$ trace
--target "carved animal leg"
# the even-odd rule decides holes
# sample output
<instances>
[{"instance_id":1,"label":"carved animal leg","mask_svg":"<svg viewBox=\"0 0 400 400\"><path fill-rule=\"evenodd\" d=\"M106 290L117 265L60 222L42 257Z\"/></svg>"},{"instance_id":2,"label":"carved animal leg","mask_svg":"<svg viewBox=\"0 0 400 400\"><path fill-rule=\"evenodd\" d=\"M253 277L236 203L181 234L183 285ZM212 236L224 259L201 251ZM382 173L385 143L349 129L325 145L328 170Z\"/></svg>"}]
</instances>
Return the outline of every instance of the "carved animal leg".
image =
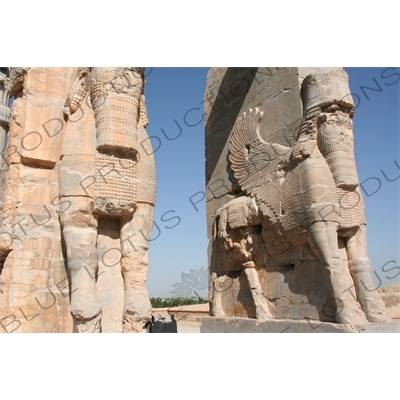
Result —
<instances>
[{"instance_id":1,"label":"carved animal leg","mask_svg":"<svg viewBox=\"0 0 400 400\"><path fill-rule=\"evenodd\" d=\"M265 321L273 317L270 311L270 307L268 301L265 297L261 288L258 277L254 262L250 261L243 264L244 268L245 275L246 275L251 292L256 310L256 319L261 321Z\"/></svg>"},{"instance_id":2,"label":"carved animal leg","mask_svg":"<svg viewBox=\"0 0 400 400\"><path fill-rule=\"evenodd\" d=\"M212 284L211 282L212 289L212 301L211 316L220 317L224 317L225 313L222 306L222 294L225 288L226 274L218 277L216 273L212 273Z\"/></svg>"},{"instance_id":3,"label":"carved animal leg","mask_svg":"<svg viewBox=\"0 0 400 400\"><path fill-rule=\"evenodd\" d=\"M152 309L146 286L146 278L148 266L148 248L151 235L153 219L153 205L143 203L138 205L132 218L126 218L121 221L121 247L122 251L121 266L124 280L125 292L123 319L123 332L146 332L145 325L151 318Z\"/></svg>"},{"instance_id":4,"label":"carved animal leg","mask_svg":"<svg viewBox=\"0 0 400 400\"><path fill-rule=\"evenodd\" d=\"M74 317L74 321L80 333L101 332L101 316L102 312L101 305L97 297L96 284L96 275L98 267L98 255L96 247L97 233L96 228L78 228L74 226L64 226L63 232L66 245L68 261L68 268L70 272L71 282L71 313Z\"/></svg>"},{"instance_id":5,"label":"carved animal leg","mask_svg":"<svg viewBox=\"0 0 400 400\"><path fill-rule=\"evenodd\" d=\"M333 222L327 222L317 221L307 231L310 244L319 259L321 265L329 275L330 285L331 297L336 303L337 312L336 313L336 321L340 323L362 325L368 322L358 303L349 292L343 275L341 271L341 261L339 255L337 229L337 223Z\"/></svg>"},{"instance_id":6,"label":"carved animal leg","mask_svg":"<svg viewBox=\"0 0 400 400\"><path fill-rule=\"evenodd\" d=\"M377 291L373 283L371 276L371 268L370 261L367 254L367 248L366 227L362 225L353 236L349 237L346 247L349 261L349 268L355 284L357 293L358 300L369 321L372 322L387 322L392 320L386 310L384 303Z\"/></svg>"},{"instance_id":7,"label":"carved animal leg","mask_svg":"<svg viewBox=\"0 0 400 400\"><path fill-rule=\"evenodd\" d=\"M60 217L63 230L63 235L66 245L68 268L70 273L71 283L71 313L79 332L101 332L101 318L102 312L101 305L97 297L96 282L96 275L98 268L97 231L97 221L87 210L90 208L87 199L77 198L69 198L71 205L68 212L61 213Z\"/></svg>"}]
</instances>

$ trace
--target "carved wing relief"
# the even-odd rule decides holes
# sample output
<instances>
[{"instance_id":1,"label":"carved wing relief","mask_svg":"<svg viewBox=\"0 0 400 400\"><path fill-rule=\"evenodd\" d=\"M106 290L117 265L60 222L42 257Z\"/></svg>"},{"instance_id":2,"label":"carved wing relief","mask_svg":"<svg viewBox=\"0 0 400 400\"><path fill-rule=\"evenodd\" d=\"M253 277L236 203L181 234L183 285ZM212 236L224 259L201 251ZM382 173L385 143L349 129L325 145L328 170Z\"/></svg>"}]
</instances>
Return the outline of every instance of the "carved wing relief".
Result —
<instances>
[{"instance_id":1,"label":"carved wing relief","mask_svg":"<svg viewBox=\"0 0 400 400\"><path fill-rule=\"evenodd\" d=\"M315 109L303 119L297 140L293 147L289 147L265 142L260 136L260 125L264 114L256 107L243 114L234 125L229 146L229 157L234 175L241 187L248 196L254 197L264 216L277 219L285 231L289 231L297 227L304 227L324 218L339 223L339 210L338 197L333 178L329 168L317 145L317 127L316 120L321 109Z\"/></svg>"},{"instance_id":2,"label":"carved wing relief","mask_svg":"<svg viewBox=\"0 0 400 400\"><path fill-rule=\"evenodd\" d=\"M234 175L242 189L249 195L256 198L260 205L263 214L278 217L282 215L282 208L281 204L282 196L282 184L286 175L286 166L290 157L291 148L276 144L270 144L264 141L260 136L260 127L263 116L263 112L256 108L244 113L237 121L234 126L229 147L229 157Z\"/></svg>"}]
</instances>

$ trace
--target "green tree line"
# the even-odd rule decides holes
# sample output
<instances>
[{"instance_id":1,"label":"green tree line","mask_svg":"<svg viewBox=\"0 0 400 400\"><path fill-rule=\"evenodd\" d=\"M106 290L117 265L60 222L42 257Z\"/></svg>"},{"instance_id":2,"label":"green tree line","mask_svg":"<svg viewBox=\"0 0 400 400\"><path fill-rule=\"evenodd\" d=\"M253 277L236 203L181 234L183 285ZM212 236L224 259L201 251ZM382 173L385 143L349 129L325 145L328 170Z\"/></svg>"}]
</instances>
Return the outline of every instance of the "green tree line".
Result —
<instances>
[{"instance_id":1,"label":"green tree line","mask_svg":"<svg viewBox=\"0 0 400 400\"><path fill-rule=\"evenodd\" d=\"M189 298L167 298L163 299L159 297L155 298L150 298L150 301L153 308L162 308L175 307L189 305L203 304L208 302L208 300L200 297L199 298L195 297Z\"/></svg>"}]
</instances>

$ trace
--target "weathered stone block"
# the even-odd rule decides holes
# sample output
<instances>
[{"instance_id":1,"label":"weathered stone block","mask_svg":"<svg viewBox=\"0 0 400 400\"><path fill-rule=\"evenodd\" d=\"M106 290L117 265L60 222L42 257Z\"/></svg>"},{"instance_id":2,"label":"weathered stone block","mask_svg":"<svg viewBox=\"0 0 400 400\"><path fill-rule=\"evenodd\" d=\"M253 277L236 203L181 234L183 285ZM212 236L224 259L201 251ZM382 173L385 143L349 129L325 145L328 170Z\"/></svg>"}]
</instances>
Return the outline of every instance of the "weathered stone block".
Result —
<instances>
[{"instance_id":1,"label":"weathered stone block","mask_svg":"<svg viewBox=\"0 0 400 400\"><path fill-rule=\"evenodd\" d=\"M328 322L321 322L309 320L294 320L286 319L272 320L261 322L254 319L240 318L203 317L200 329L201 333L400 333L400 323L372 323L359 326L355 325L330 323Z\"/></svg>"}]
</instances>

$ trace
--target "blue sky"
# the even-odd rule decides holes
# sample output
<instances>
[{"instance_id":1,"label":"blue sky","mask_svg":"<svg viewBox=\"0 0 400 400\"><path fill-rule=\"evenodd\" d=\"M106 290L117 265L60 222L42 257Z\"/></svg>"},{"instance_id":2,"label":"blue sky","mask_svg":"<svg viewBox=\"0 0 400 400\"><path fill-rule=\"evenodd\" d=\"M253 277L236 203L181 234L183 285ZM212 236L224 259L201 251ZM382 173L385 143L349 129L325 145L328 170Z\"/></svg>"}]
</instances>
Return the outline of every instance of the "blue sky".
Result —
<instances>
[{"instance_id":1,"label":"blue sky","mask_svg":"<svg viewBox=\"0 0 400 400\"><path fill-rule=\"evenodd\" d=\"M205 159L203 109L203 102L208 68L147 68L147 84L145 92L150 122L147 131L154 147L157 173L157 199L153 240L150 246L150 262L147 281L150 296L171 297L174 283L181 281L181 272L187 273L207 266L207 245L205 203L202 199L205 186ZM399 241L399 179L392 182L387 181L381 171L390 179L394 179L400 175L400 171L395 162L400 165L399 150L399 122L400 78L400 69L374 68L345 68L349 75L350 87L357 107L354 122L356 160L360 179L363 183L368 231L369 254L375 272L373 276L377 286L382 279L382 286L400 281L400 268L394 268L400 264L398 245ZM198 293L207 297L207 290ZM196 207L191 204L190 197Z\"/></svg>"},{"instance_id":2,"label":"blue sky","mask_svg":"<svg viewBox=\"0 0 400 400\"><path fill-rule=\"evenodd\" d=\"M207 268L207 244L205 202L202 198L205 188L205 156L203 110L203 100L208 68L148 68L145 92L150 123L147 130L152 142L156 161L157 181L157 201L155 211L155 221L159 228L154 227L149 256L148 287L150 296L171 297L172 285L181 280L181 271L188 273L191 269L198 270L203 267ZM207 296L207 290L198 294ZM196 207L191 204L190 198Z\"/></svg>"},{"instance_id":3,"label":"blue sky","mask_svg":"<svg viewBox=\"0 0 400 400\"><path fill-rule=\"evenodd\" d=\"M399 190L400 176L399 133L400 75L388 77L389 75L400 72L399 67L395 70L384 68L345 68L349 75L350 87L357 107L354 121L355 153L360 181L363 185L363 193L366 209L369 254L374 271L373 277L376 284L380 282L378 276L382 279L382 285L400 282L399 269L392 269L400 265L399 246ZM373 91L363 87L371 87L380 91ZM389 180L395 180L391 182L385 178L384 173Z\"/></svg>"}]
</instances>

